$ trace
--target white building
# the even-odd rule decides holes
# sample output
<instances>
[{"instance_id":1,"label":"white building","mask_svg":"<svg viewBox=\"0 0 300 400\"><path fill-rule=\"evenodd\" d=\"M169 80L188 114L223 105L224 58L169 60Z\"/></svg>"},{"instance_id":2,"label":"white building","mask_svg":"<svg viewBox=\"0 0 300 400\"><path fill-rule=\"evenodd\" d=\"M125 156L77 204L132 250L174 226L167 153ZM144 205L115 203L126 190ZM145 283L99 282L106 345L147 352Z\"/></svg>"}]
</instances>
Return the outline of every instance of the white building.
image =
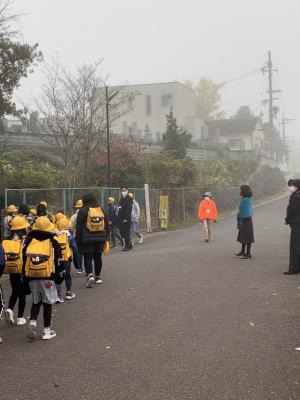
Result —
<instances>
[{"instance_id":1,"label":"white building","mask_svg":"<svg viewBox=\"0 0 300 400\"><path fill-rule=\"evenodd\" d=\"M126 137L132 137L133 139L150 143L158 143L162 141L162 136L166 129L166 114L169 114L171 107L177 120L177 124L184 127L193 137L192 141L199 142L201 138L201 128L203 123L200 119L196 117L196 96L192 89L179 82L168 82L164 83L159 83L136 85L131 85L123 87L124 91L136 93L135 99L126 105L127 109L125 114L112 124L112 133Z\"/></svg>"}]
</instances>

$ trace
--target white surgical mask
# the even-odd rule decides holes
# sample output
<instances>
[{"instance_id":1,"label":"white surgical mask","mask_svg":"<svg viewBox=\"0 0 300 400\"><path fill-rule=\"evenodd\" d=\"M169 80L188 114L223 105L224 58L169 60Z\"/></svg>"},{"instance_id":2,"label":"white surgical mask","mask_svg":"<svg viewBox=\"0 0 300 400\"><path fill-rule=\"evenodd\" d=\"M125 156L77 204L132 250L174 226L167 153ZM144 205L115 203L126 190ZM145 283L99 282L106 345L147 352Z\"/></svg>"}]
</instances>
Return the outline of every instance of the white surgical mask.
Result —
<instances>
[{"instance_id":1,"label":"white surgical mask","mask_svg":"<svg viewBox=\"0 0 300 400\"><path fill-rule=\"evenodd\" d=\"M289 186L289 189L290 193L293 193L297 191L297 186L296 188L293 184L292 186Z\"/></svg>"},{"instance_id":2,"label":"white surgical mask","mask_svg":"<svg viewBox=\"0 0 300 400\"><path fill-rule=\"evenodd\" d=\"M206 196L203 198L206 200L210 200L210 197Z\"/></svg>"},{"instance_id":3,"label":"white surgical mask","mask_svg":"<svg viewBox=\"0 0 300 400\"><path fill-rule=\"evenodd\" d=\"M128 191L122 191L121 193L123 197L126 197L128 195Z\"/></svg>"}]
</instances>

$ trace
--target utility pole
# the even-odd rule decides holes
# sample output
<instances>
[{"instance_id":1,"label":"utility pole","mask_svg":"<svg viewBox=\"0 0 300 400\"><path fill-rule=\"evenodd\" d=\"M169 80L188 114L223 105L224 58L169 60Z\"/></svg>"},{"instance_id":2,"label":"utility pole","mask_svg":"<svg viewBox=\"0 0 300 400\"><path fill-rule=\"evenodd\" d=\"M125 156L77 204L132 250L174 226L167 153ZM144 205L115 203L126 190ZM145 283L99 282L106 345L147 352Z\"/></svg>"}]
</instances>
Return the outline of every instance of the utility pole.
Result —
<instances>
[{"instance_id":1,"label":"utility pole","mask_svg":"<svg viewBox=\"0 0 300 400\"><path fill-rule=\"evenodd\" d=\"M267 63L268 71L268 81L269 91L268 89L269 95L269 124L270 140L271 144L272 158L273 158L274 145L273 130L273 82L272 71L273 73L272 66L271 51L268 51L268 65Z\"/></svg>"},{"instance_id":2,"label":"utility pole","mask_svg":"<svg viewBox=\"0 0 300 400\"><path fill-rule=\"evenodd\" d=\"M274 131L274 111L273 102L276 98L273 97L273 94L276 93L281 92L281 90L274 90L273 87L273 72L278 70L274 69L273 68L272 58L271 55L271 51L268 51L268 60L267 64L260 70L264 73L267 72L268 74L268 90L267 92L269 96L268 95L269 113L269 134L270 140L271 154L271 158L274 159L275 148Z\"/></svg>"},{"instance_id":3,"label":"utility pole","mask_svg":"<svg viewBox=\"0 0 300 400\"><path fill-rule=\"evenodd\" d=\"M286 144L286 133L285 126L286 128L285 122L286 124L286 120L283 113L282 122L282 128L283 140L283 144Z\"/></svg>"},{"instance_id":4,"label":"utility pole","mask_svg":"<svg viewBox=\"0 0 300 400\"><path fill-rule=\"evenodd\" d=\"M111 166L110 147L110 135L109 116L109 104L108 91L108 87L106 84L105 88L106 102L106 119L107 139L107 175L108 187L111 187Z\"/></svg>"},{"instance_id":5,"label":"utility pole","mask_svg":"<svg viewBox=\"0 0 300 400\"><path fill-rule=\"evenodd\" d=\"M120 93L121 89L117 89L109 98L108 95L108 87L106 84L105 89L106 109L106 121L107 141L107 175L108 187L111 187L111 161L110 140L110 132L109 113L109 106L112 99Z\"/></svg>"}]
</instances>

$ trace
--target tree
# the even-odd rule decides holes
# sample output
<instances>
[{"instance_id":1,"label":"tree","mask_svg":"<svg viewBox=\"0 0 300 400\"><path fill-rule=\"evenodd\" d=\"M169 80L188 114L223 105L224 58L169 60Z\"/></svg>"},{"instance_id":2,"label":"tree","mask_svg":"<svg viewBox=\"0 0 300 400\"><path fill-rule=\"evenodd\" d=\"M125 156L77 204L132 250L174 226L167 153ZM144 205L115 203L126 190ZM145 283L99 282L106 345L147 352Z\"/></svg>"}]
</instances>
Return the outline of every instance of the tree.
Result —
<instances>
[{"instance_id":1,"label":"tree","mask_svg":"<svg viewBox=\"0 0 300 400\"><path fill-rule=\"evenodd\" d=\"M0 0L0 119L7 115L17 114L16 106L12 99L13 94L16 88L20 86L20 82L22 78L27 77L29 73L33 71L32 67L38 62L42 61L42 54L38 49L38 44L29 45L15 40L17 33L11 29L11 23L15 21L18 16L11 12L10 7L12 4L12 0Z\"/></svg>"},{"instance_id":2,"label":"tree","mask_svg":"<svg viewBox=\"0 0 300 400\"><path fill-rule=\"evenodd\" d=\"M121 182L126 182L129 186L143 185L143 174L140 166L137 162L142 152L141 146L130 142L125 139L113 139L110 144L111 152L111 173L112 185L119 186ZM95 154L93 158L93 166L91 170L90 179L97 185L102 185L107 184L107 157L106 153L103 149L102 152Z\"/></svg>"},{"instance_id":3,"label":"tree","mask_svg":"<svg viewBox=\"0 0 300 400\"><path fill-rule=\"evenodd\" d=\"M165 147L165 150L171 152L176 158L183 159L186 155L186 149L190 144L192 136L185 130L181 127L179 128L177 124L176 118L174 115L172 108L171 107L170 113L166 116L167 122L167 126L166 131L163 135L162 143Z\"/></svg>"},{"instance_id":4,"label":"tree","mask_svg":"<svg viewBox=\"0 0 300 400\"><path fill-rule=\"evenodd\" d=\"M39 188L56 187L61 185L61 170L55 163L51 163L35 152L23 150L7 150L0 159L0 176L1 174L0 189L3 190L9 188Z\"/></svg>"},{"instance_id":5,"label":"tree","mask_svg":"<svg viewBox=\"0 0 300 400\"><path fill-rule=\"evenodd\" d=\"M238 119L250 119L255 118L255 116L252 112L249 106L245 105L240 107L239 108L236 113L233 117L233 118Z\"/></svg>"},{"instance_id":6,"label":"tree","mask_svg":"<svg viewBox=\"0 0 300 400\"><path fill-rule=\"evenodd\" d=\"M204 77L199 80L198 84L194 85L193 81L186 81L185 84L189 87L194 90L197 99L196 102L196 110L197 116L203 120L218 119L224 118L225 114L220 108L221 98L221 91L225 84L216 84L210 79Z\"/></svg>"},{"instance_id":7,"label":"tree","mask_svg":"<svg viewBox=\"0 0 300 400\"><path fill-rule=\"evenodd\" d=\"M102 76L101 66L102 59L90 65L84 64L76 69L75 73L68 71L60 64L59 60L55 60L46 70L46 82L42 88L42 95L36 102L40 118L38 119L42 132L40 137L54 148L62 158L64 165L64 174L65 186L71 187L85 183L89 179L91 162L95 154L103 150L106 146L106 103L105 92L106 78ZM119 96L114 98L110 105L110 123L121 116L124 111L120 108L134 95L120 91Z\"/></svg>"},{"instance_id":8,"label":"tree","mask_svg":"<svg viewBox=\"0 0 300 400\"><path fill-rule=\"evenodd\" d=\"M145 182L148 182L152 187L159 188L177 187L188 186L194 183L196 170L191 159L187 157L179 159L180 158L174 158L173 152L163 151L143 160L143 165Z\"/></svg>"}]
</instances>

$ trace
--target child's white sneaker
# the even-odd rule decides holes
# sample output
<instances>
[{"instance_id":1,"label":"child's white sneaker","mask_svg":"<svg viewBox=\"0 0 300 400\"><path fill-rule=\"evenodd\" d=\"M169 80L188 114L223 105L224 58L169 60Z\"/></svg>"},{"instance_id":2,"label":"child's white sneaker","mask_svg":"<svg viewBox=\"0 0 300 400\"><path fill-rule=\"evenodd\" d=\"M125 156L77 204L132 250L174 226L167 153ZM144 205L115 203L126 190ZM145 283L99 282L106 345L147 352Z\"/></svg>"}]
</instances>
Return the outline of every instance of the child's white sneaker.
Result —
<instances>
[{"instance_id":1,"label":"child's white sneaker","mask_svg":"<svg viewBox=\"0 0 300 400\"><path fill-rule=\"evenodd\" d=\"M88 288L92 288L95 282L95 278L94 278L93 274L90 273L87 278L87 282L86 287Z\"/></svg>"},{"instance_id":2,"label":"child's white sneaker","mask_svg":"<svg viewBox=\"0 0 300 400\"><path fill-rule=\"evenodd\" d=\"M17 326L21 326L26 324L26 319L24 318L17 318L16 326L17 324Z\"/></svg>"},{"instance_id":3,"label":"child's white sneaker","mask_svg":"<svg viewBox=\"0 0 300 400\"><path fill-rule=\"evenodd\" d=\"M44 328L43 334L42 336L42 340L48 340L54 338L56 336L56 332L50 328Z\"/></svg>"},{"instance_id":4,"label":"child's white sneaker","mask_svg":"<svg viewBox=\"0 0 300 400\"><path fill-rule=\"evenodd\" d=\"M36 331L37 329L37 322L35 320L31 320L29 324L29 330L27 334L27 338L32 339L32 340L36 339L37 335Z\"/></svg>"},{"instance_id":5,"label":"child's white sneaker","mask_svg":"<svg viewBox=\"0 0 300 400\"><path fill-rule=\"evenodd\" d=\"M5 310L4 315L5 322L6 322L8 326L13 326L14 324L14 315L13 310L12 310L8 308L8 309Z\"/></svg>"},{"instance_id":6,"label":"child's white sneaker","mask_svg":"<svg viewBox=\"0 0 300 400\"><path fill-rule=\"evenodd\" d=\"M68 300L74 299L76 296L75 294L71 292L67 292L65 298Z\"/></svg>"}]
</instances>

